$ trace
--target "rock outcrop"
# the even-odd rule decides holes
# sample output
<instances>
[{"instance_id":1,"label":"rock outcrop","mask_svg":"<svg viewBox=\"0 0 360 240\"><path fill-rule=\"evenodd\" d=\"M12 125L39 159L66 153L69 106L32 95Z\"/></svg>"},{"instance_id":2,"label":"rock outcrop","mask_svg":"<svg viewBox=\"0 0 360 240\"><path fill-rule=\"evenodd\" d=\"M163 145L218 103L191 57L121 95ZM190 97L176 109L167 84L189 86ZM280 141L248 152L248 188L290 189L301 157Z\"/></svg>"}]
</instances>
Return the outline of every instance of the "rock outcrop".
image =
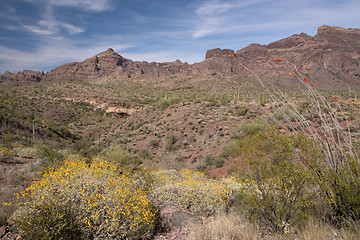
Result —
<instances>
[{"instance_id":1,"label":"rock outcrop","mask_svg":"<svg viewBox=\"0 0 360 240\"><path fill-rule=\"evenodd\" d=\"M44 76L44 81L52 81L61 79L78 80L89 78L94 78L103 76L113 74L119 77L125 77L127 78L138 75L149 75L153 77L156 77L173 74L179 71L184 64L179 60L171 63L158 63L138 62L127 59L116 53L113 49L109 48L108 50L89 58L82 62L75 62L62 65L52 70Z\"/></svg>"},{"instance_id":2,"label":"rock outcrop","mask_svg":"<svg viewBox=\"0 0 360 240\"><path fill-rule=\"evenodd\" d=\"M312 37L304 33L298 34L292 36L266 45L252 44L234 53L231 49L215 49L207 51L205 61L191 65L188 71L193 74L198 72L204 74L222 74L226 75L231 74L247 77L253 75L242 66L245 66L256 74L259 75L279 76L277 80L281 83L286 85L288 80L286 75L281 75L295 70L293 63L301 73L311 75L318 86L325 88L334 88L360 84L360 29L346 29L338 27L321 26L316 35ZM272 62L276 58L282 58L293 64L279 63ZM231 55L235 55L235 60Z\"/></svg>"},{"instance_id":3,"label":"rock outcrop","mask_svg":"<svg viewBox=\"0 0 360 240\"><path fill-rule=\"evenodd\" d=\"M176 74L190 76L199 75L205 78L216 74L232 76L236 75L240 77L247 78L253 74L243 67L245 66L259 76L268 77L272 81L276 81L283 85L289 85L289 72L294 71L294 65L305 75L311 75L314 82L322 88L339 88L351 85L360 85L360 29L346 29L338 27L320 26L314 38L304 33L294 35L266 45L252 44L235 52L229 49L222 50L218 48L207 51L204 61L190 65L177 60L173 62L159 63L137 62L123 57L110 48L106 51L98 54L81 62L75 62L62 65L45 74L33 71L25 70L16 74L6 73L0 77L0 83L11 85L17 85L42 81L81 80L101 77L111 74L116 77L123 78L130 78L134 76L139 76L149 77L149 79ZM273 62L273 58L281 58L291 63L282 62L277 64ZM235 55L235 60L231 55Z\"/></svg>"},{"instance_id":4,"label":"rock outcrop","mask_svg":"<svg viewBox=\"0 0 360 240\"><path fill-rule=\"evenodd\" d=\"M24 70L15 74L14 74L7 71L2 75L0 75L0 84L7 85L16 86L33 83L40 82L44 76L44 73L42 72L30 70Z\"/></svg>"}]
</instances>

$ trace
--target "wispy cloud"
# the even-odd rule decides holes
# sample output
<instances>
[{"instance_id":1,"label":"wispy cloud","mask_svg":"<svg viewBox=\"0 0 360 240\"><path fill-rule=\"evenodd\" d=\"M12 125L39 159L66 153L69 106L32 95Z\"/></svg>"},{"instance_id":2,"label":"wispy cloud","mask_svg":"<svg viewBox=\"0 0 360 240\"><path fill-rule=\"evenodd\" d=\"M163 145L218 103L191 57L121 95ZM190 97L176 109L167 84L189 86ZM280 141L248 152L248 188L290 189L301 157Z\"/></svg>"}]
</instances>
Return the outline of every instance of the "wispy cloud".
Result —
<instances>
[{"instance_id":1,"label":"wispy cloud","mask_svg":"<svg viewBox=\"0 0 360 240\"><path fill-rule=\"evenodd\" d=\"M120 44L115 39L112 41L107 41L104 39L99 39L91 41L91 44L88 39L86 42L75 43L68 39L64 38L49 38L42 43L40 47L33 51L27 52L3 46L0 45L0 73L7 71L16 72L23 69L45 70L49 70L61 64L74 61L83 61L83 60L106 50L110 46L116 51L122 51L133 46L131 43L127 44Z\"/></svg>"},{"instance_id":2,"label":"wispy cloud","mask_svg":"<svg viewBox=\"0 0 360 240\"><path fill-rule=\"evenodd\" d=\"M349 23L356 24L356 20L360 20L359 14L356 13L360 6L359 0L336 1L320 0L304 0L300 1L294 0L281 0L277 1L263 0L207 0L198 5L195 9L196 16L193 29L193 38L200 38L222 34L233 36L237 34L257 32L257 34L268 34L272 31L281 32L279 31L288 32L292 29L296 34L298 31L306 31L311 28L312 29L324 24Z\"/></svg>"},{"instance_id":3,"label":"wispy cloud","mask_svg":"<svg viewBox=\"0 0 360 240\"><path fill-rule=\"evenodd\" d=\"M39 4L37 3L44 4L54 6L69 7L73 7L82 9L88 11L92 11L99 12L107 10L111 8L111 0L22 0L24 1L35 4Z\"/></svg>"},{"instance_id":4,"label":"wispy cloud","mask_svg":"<svg viewBox=\"0 0 360 240\"><path fill-rule=\"evenodd\" d=\"M74 7L80 8L89 11L94 11L98 12L108 10L111 6L110 1L108 0L50 0L49 3L54 6Z\"/></svg>"},{"instance_id":5,"label":"wispy cloud","mask_svg":"<svg viewBox=\"0 0 360 240\"><path fill-rule=\"evenodd\" d=\"M260 3L266 2L268 0L242 0L244 1L236 0L208 0L199 5L195 10L198 17L198 24L195 25L193 36L195 38L200 38L208 35L215 34L220 32L224 32L224 28L228 28L228 23L234 23L236 19L239 19L245 14L241 12L249 6L253 6Z\"/></svg>"},{"instance_id":6,"label":"wispy cloud","mask_svg":"<svg viewBox=\"0 0 360 240\"><path fill-rule=\"evenodd\" d=\"M200 38L205 36L223 31L224 31L223 26L222 26L226 21L224 17L220 17L214 16L215 17L210 17L205 19L198 24L193 35L194 38Z\"/></svg>"},{"instance_id":7,"label":"wispy cloud","mask_svg":"<svg viewBox=\"0 0 360 240\"><path fill-rule=\"evenodd\" d=\"M221 14L228 11L229 10L248 6L256 4L260 2L264 2L264 0L255 0L241 1L237 0L233 1L209 0L211 1L206 1L202 4L195 10L198 15Z\"/></svg>"},{"instance_id":8,"label":"wispy cloud","mask_svg":"<svg viewBox=\"0 0 360 240\"><path fill-rule=\"evenodd\" d=\"M47 35L52 35L58 33L61 29L65 29L69 34L76 34L81 33L85 31L83 28L67 23L55 20L53 20L50 18L46 20L40 20L37 25L22 25L23 28L27 30L36 34Z\"/></svg>"},{"instance_id":9,"label":"wispy cloud","mask_svg":"<svg viewBox=\"0 0 360 240\"><path fill-rule=\"evenodd\" d=\"M4 0L4 8L0 9L0 27L3 32L10 33L0 36L0 75L4 70L18 71L25 68L49 70L57 65L72 61L81 61L111 47L125 57L135 60L156 61L158 62L180 60L192 63L202 61L207 50L218 47L238 50L254 42L264 44L298 33L303 32L314 35L318 26L325 24L346 27L359 27L360 17L358 13L360 6L360 0L276 0L196 0L185 6L184 1L180 0L168 1L163 0L155 1L136 0L119 2L111 0ZM22 3L21 7L17 7L16 3ZM28 11L25 7L29 7L33 11ZM14 36L18 36L14 42Z\"/></svg>"}]
</instances>

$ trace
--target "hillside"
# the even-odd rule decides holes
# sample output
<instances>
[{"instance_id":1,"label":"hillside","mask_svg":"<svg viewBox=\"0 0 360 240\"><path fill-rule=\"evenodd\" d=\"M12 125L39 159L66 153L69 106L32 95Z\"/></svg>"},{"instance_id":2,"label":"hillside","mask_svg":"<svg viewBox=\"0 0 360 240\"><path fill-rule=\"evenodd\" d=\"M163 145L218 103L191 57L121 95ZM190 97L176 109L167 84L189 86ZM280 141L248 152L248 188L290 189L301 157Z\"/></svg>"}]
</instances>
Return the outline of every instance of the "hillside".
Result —
<instances>
[{"instance_id":1,"label":"hillside","mask_svg":"<svg viewBox=\"0 0 360 240\"><path fill-rule=\"evenodd\" d=\"M236 52L229 49L214 49L207 51L204 61L192 65L180 61L161 63L139 62L124 58L111 48L81 62L67 63L46 73L28 70L14 74L7 72L0 77L0 136L1 140L0 165L0 202L8 201L13 193L25 189L37 172L52 167L56 173L67 177L67 171L56 170L65 161L71 173L71 159L77 160L79 190L96 175L100 182L111 176L117 177L128 171L129 175L123 174L133 190L133 182L141 193L152 194L161 199L167 190L161 185L171 181L171 202L178 198L179 188L186 188L190 197L209 182L214 189L225 188L226 206L238 207L246 203L261 214L263 204L257 180L265 186L264 194L274 198L266 203L277 204L277 223L269 215L258 236L266 236L271 231L286 233L288 224L298 224L311 214L333 226L342 221L342 214L331 208L338 205L326 205L326 194L321 195L321 188L310 175L318 171L331 186L332 162L333 158L341 161L358 159L360 140L360 107L358 96L360 81L360 30L326 26L321 26L314 37L303 33L265 45L253 44ZM357 164L353 168L344 170L339 177L339 187L351 183L350 191L344 191L351 197L358 195ZM210 220L201 207L210 206L205 198L194 204L185 202L183 207L204 215L204 219ZM283 206L287 210L294 208L300 215L284 216L282 200L289 205ZM75 195L81 192L64 185L60 179L58 185ZM290 193L296 195L294 202L281 198ZM249 199L238 193L239 189L248 191ZM148 190L156 177L157 189ZM7 211L11 213L15 209L0 208L1 213ZM298 240L298 229L290 233ZM99 159L105 159L111 166L103 165ZM5 213L0 220L0 225L5 224ZM315 202L314 188L320 200ZM179 187L176 181L179 177L183 179ZM93 201L91 187L88 201ZM320 167L325 163L329 165L329 169ZM312 165L312 160L318 161L319 165ZM97 164L101 172L91 166ZM201 180L201 187L193 183ZM331 222L333 215L340 218ZM181 169L187 169L203 172L199 173ZM229 189L234 190L234 195L230 194ZM302 164L309 168L302 170ZM224 176L229 178L222 183Z\"/></svg>"}]
</instances>

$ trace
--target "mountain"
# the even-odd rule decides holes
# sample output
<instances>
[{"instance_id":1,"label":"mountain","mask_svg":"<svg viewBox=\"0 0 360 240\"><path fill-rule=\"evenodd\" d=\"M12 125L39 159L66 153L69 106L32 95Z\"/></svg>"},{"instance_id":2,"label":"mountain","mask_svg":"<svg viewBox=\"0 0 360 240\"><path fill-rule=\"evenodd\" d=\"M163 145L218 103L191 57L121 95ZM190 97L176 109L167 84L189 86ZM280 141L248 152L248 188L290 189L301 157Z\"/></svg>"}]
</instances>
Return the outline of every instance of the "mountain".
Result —
<instances>
[{"instance_id":1,"label":"mountain","mask_svg":"<svg viewBox=\"0 0 360 240\"><path fill-rule=\"evenodd\" d=\"M252 44L235 52L230 49L214 49L207 51L204 61L190 65L179 60L164 63L132 61L123 57L110 48L106 51L80 62L67 63L56 68L45 74L38 72L26 70L16 74L6 73L0 76L0 83L8 85L19 85L27 83L68 80L81 80L101 77L110 75L120 78L131 78L137 76L147 77L151 79L173 75L188 76L187 79L197 76L204 78L215 75L230 76L238 76L242 78L251 77L252 73L245 69L244 66L258 75L270 81L275 81L284 86L291 86L290 73L295 70L294 64L304 76L311 76L313 83L322 88L341 88L360 84L360 29L348 29L323 25L319 28L317 34L313 37L303 33L294 35L266 45ZM278 58L286 60L280 63L272 60ZM234 59L230 54L234 54Z\"/></svg>"},{"instance_id":2,"label":"mountain","mask_svg":"<svg viewBox=\"0 0 360 240\"><path fill-rule=\"evenodd\" d=\"M298 34L292 36L266 45L252 44L236 52L228 49L214 49L207 52L205 60L202 62L193 64L188 71L212 74L236 74L244 77L252 74L241 65L243 65L258 75L263 75L272 79L277 78L282 84L286 84L290 75L288 73L295 70L293 63L297 69L305 75L310 75L315 83L324 88L332 88L360 84L360 29L346 29L338 27L321 26L316 35L312 37L304 33ZM274 62L273 59L283 59L293 64ZM235 55L235 59L233 59L229 52Z\"/></svg>"},{"instance_id":3,"label":"mountain","mask_svg":"<svg viewBox=\"0 0 360 240\"><path fill-rule=\"evenodd\" d=\"M105 76L111 74L113 74L119 77L124 77L128 78L136 75L149 74L156 77L173 74L180 71L180 67L184 65L180 60L170 63L161 63L135 62L129 59L124 58L114 51L114 50L110 48L106 51L98 54L91 58L89 58L82 62L75 62L62 65L52 70L44 76L44 80L49 81L64 79L68 79L75 80L73 79L91 78Z\"/></svg>"}]
</instances>

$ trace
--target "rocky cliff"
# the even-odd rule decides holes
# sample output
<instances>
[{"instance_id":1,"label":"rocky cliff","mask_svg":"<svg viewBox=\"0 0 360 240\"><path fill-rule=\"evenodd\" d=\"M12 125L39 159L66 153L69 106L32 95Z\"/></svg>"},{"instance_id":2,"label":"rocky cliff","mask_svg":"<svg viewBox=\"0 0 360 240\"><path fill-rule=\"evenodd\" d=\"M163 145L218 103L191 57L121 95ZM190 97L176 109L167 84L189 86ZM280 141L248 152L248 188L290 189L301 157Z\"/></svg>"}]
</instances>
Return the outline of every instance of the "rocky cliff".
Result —
<instances>
[{"instance_id":1,"label":"rocky cliff","mask_svg":"<svg viewBox=\"0 0 360 240\"><path fill-rule=\"evenodd\" d=\"M43 79L44 75L44 73L42 72L30 70L24 70L15 74L14 74L7 71L2 75L0 75L0 84L7 85L17 86L26 84L39 82Z\"/></svg>"},{"instance_id":2,"label":"rocky cliff","mask_svg":"<svg viewBox=\"0 0 360 240\"><path fill-rule=\"evenodd\" d=\"M227 74L236 74L242 77L250 76L252 74L243 67L244 66L260 76L278 76L278 80L283 84L286 84L288 73L295 70L294 64L299 71L306 75L312 76L315 82L325 88L341 87L347 85L360 85L360 29L346 29L338 27L321 26L316 35L312 37L304 33L298 34L292 36L266 45L252 44L236 52L228 49L215 49L207 51L205 61L191 65L188 71L194 73L198 72L212 74L218 73ZM272 60L278 58L283 59L293 64L284 62L278 63ZM234 55L235 59L231 56L230 52Z\"/></svg>"},{"instance_id":3,"label":"rocky cliff","mask_svg":"<svg viewBox=\"0 0 360 240\"><path fill-rule=\"evenodd\" d=\"M50 71L44 76L44 80L48 81L62 79L80 80L86 78L90 78L99 77L111 74L121 77L126 77L126 78L137 75L146 74L155 77L172 74L178 72L183 63L179 60L172 63L159 63L137 62L127 59L117 53L112 49L110 48L106 51L98 54L91 58L89 58L82 62L75 62L62 65Z\"/></svg>"},{"instance_id":4,"label":"rocky cliff","mask_svg":"<svg viewBox=\"0 0 360 240\"><path fill-rule=\"evenodd\" d=\"M17 74L6 73L0 77L0 81L4 84L17 85L28 82L71 80L80 80L105 76L111 74L120 78L129 78L142 75L151 78L161 77L176 74L192 76L198 74L204 77L208 75L237 75L244 78L253 75L243 67L245 66L259 76L268 77L284 85L288 85L289 71L295 71L294 66L305 75L309 75L318 86L325 88L331 88L344 87L350 85L360 85L360 29L346 29L338 27L321 26L315 36L310 36L304 33L294 35L266 45L252 44L235 52L230 49L214 49L207 51L204 61L190 65L179 60L166 63L144 62L132 61L121 56L110 48L106 51L98 54L81 62L68 63L60 66L45 74L32 71L24 71ZM277 63L272 60L276 58L281 58L293 64L284 62Z\"/></svg>"}]
</instances>

